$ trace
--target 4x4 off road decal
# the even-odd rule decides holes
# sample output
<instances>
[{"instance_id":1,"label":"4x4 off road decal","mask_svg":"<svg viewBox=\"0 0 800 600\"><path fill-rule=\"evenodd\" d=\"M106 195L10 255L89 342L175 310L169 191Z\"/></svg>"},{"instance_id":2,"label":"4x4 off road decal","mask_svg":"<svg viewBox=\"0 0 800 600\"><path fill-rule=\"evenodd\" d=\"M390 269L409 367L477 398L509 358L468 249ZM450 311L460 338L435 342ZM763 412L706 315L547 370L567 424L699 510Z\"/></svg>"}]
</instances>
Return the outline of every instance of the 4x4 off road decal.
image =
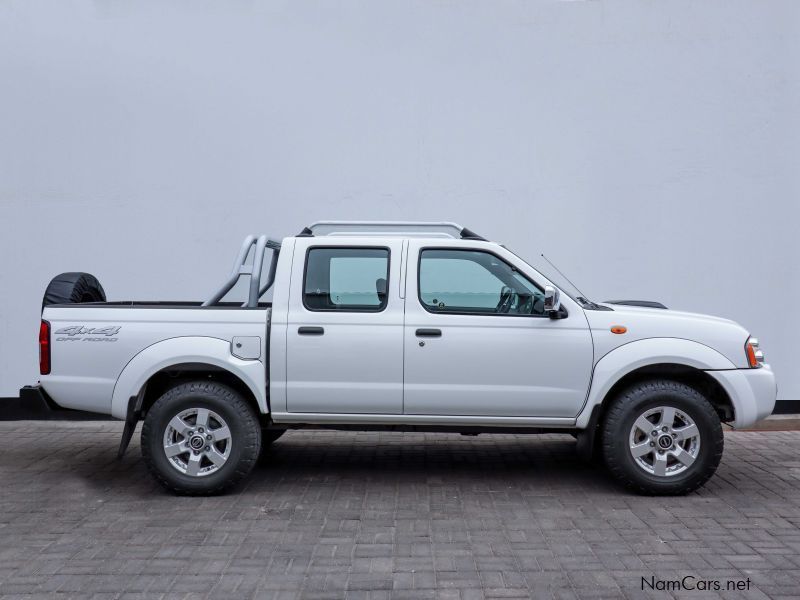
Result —
<instances>
[{"instance_id":1,"label":"4x4 off road decal","mask_svg":"<svg viewBox=\"0 0 800 600\"><path fill-rule=\"evenodd\" d=\"M113 342L117 341L116 335L120 330L122 326L110 326L95 328L89 328L82 326L70 326L58 330L53 333L57 336L67 336L65 337L57 337L55 341L98 341Z\"/></svg>"}]
</instances>

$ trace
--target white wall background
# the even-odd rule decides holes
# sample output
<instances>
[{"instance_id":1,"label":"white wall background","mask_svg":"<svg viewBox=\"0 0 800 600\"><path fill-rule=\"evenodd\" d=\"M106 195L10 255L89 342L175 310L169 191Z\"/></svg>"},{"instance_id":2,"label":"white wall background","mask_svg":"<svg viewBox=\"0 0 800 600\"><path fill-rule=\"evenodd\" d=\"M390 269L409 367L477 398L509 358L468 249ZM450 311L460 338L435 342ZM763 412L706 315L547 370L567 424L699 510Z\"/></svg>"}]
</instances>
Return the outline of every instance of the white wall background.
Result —
<instances>
[{"instance_id":1,"label":"white wall background","mask_svg":"<svg viewBox=\"0 0 800 600\"><path fill-rule=\"evenodd\" d=\"M37 331L41 296L50 277L65 270L84 270L97 274L112 299L201 299L222 280L245 233L292 234L318 218L456 220L530 258L545 250L591 298L627 297L660 300L670 306L732 317L757 334L778 375L781 399L800 399L800 242L800 3L790 0L576 1L220 2L4 1L0 11L0 396L15 396L20 385L37 381Z\"/></svg>"}]
</instances>

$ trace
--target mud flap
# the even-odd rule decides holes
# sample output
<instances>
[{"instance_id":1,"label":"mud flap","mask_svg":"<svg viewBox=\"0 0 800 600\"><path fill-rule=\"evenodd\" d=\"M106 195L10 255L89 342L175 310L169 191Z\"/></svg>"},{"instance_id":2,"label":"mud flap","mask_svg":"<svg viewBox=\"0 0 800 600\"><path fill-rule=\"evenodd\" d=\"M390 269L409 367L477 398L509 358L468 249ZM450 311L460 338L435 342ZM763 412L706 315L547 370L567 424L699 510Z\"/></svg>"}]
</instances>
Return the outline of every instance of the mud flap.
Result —
<instances>
[{"instance_id":1,"label":"mud flap","mask_svg":"<svg viewBox=\"0 0 800 600\"><path fill-rule=\"evenodd\" d=\"M601 406L598 404L593 407L587 427L577 433L576 437L577 441L576 448L576 452L578 456L582 461L589 462L593 460L595 453L599 420L601 413Z\"/></svg>"},{"instance_id":2,"label":"mud flap","mask_svg":"<svg viewBox=\"0 0 800 600\"><path fill-rule=\"evenodd\" d=\"M137 396L134 396L129 399L126 415L125 424L123 430L117 455L118 460L122 459L135 431L137 424L141 418L143 401L147 385L145 384L142 388Z\"/></svg>"}]
</instances>

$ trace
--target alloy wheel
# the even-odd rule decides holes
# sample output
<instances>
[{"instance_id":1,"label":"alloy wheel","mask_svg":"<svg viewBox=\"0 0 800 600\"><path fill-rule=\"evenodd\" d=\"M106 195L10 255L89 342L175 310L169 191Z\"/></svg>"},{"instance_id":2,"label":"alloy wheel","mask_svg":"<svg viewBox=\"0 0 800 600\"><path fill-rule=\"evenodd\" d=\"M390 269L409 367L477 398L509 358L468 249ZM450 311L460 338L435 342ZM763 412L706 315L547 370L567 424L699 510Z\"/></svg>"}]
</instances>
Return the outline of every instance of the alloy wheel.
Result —
<instances>
[{"instance_id":1,"label":"alloy wheel","mask_svg":"<svg viewBox=\"0 0 800 600\"><path fill-rule=\"evenodd\" d=\"M230 455L232 444L231 432L225 420L217 413L208 409L199 407L183 410L169 421L163 437L163 449L170 465L183 474L195 477L203 477L216 472L225 465Z\"/></svg>"},{"instance_id":2,"label":"alloy wheel","mask_svg":"<svg viewBox=\"0 0 800 600\"><path fill-rule=\"evenodd\" d=\"M662 406L645 411L636 419L631 429L629 439L629 449L634 462L647 473L661 477L669 477L681 474L691 467L697 458L700 450L700 434L697 426L692 418L684 412L669 406Z\"/></svg>"}]
</instances>

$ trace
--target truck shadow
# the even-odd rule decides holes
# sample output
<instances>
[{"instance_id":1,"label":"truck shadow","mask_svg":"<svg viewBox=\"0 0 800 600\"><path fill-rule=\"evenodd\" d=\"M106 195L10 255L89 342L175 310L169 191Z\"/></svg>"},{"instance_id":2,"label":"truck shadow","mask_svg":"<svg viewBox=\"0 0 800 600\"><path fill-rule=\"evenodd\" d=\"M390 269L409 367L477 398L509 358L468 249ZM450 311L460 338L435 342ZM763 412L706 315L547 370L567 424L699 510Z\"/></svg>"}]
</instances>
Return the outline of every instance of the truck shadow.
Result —
<instances>
[{"instance_id":1,"label":"truck shadow","mask_svg":"<svg viewBox=\"0 0 800 600\"><path fill-rule=\"evenodd\" d=\"M519 435L485 434L473 437L451 434L320 432L299 431L287 433L264 452L248 487L262 488L261 480L268 480L273 487L277 482L325 480L367 481L374 484L383 481L430 484L435 481L442 484L471 482L477 485L501 485L505 488L581 488L615 489L601 466L580 460L576 454L574 438L568 435Z\"/></svg>"},{"instance_id":2,"label":"truck shadow","mask_svg":"<svg viewBox=\"0 0 800 600\"><path fill-rule=\"evenodd\" d=\"M487 434L469 437L452 434L345 432L301 430L288 432L265 451L250 477L227 496L248 495L254 493L295 493L298 487L366 486L383 493L398 485L453 486L507 491L576 490L618 491L600 466L581 461L575 453L575 440L569 435L521 435ZM87 439L85 429L52 427L53 431L38 432L2 449L0 453L0 470L5 488L0 494L0 500L18 501L32 491L48 494L55 500L62 494L88 494L103 499L124 498L145 500L154 496L169 496L151 477L141 457L138 430L122 461L115 458L120 433L107 427L89 432L96 437Z\"/></svg>"}]
</instances>

